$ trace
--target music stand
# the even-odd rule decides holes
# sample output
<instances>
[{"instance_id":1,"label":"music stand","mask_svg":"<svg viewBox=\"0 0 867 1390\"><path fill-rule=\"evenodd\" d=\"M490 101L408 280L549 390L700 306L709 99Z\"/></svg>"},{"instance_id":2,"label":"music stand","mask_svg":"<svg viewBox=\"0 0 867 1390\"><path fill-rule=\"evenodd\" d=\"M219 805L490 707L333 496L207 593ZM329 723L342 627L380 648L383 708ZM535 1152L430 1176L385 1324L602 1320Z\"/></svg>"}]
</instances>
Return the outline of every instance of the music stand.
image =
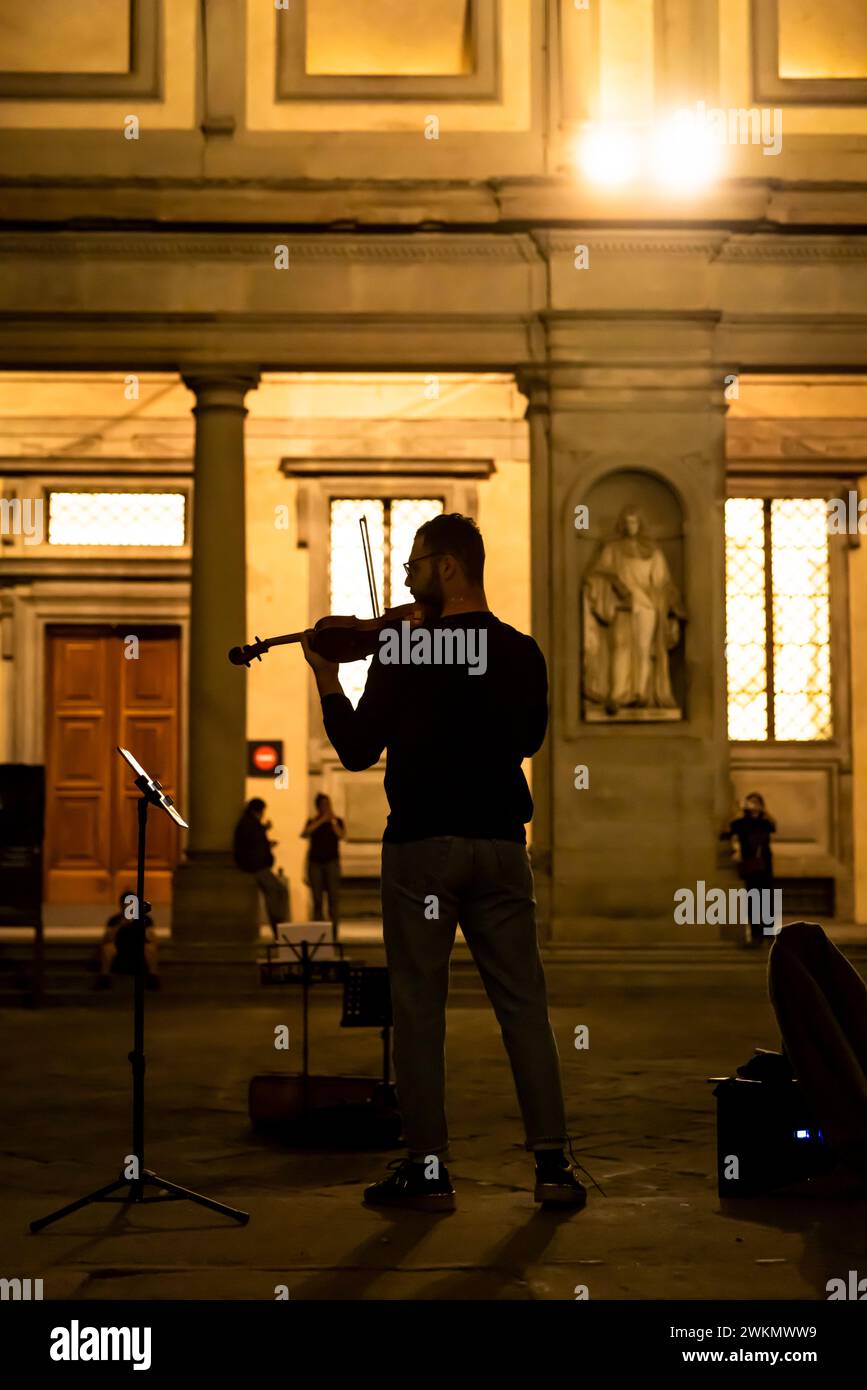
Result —
<instances>
[{"instance_id":1,"label":"music stand","mask_svg":"<svg viewBox=\"0 0 867 1390\"><path fill-rule=\"evenodd\" d=\"M134 1048L129 1054L132 1072L132 1155L136 1160L136 1176L128 1178L123 1174L116 1180L29 1224L33 1233L93 1202L119 1200L136 1203L167 1200L188 1200L245 1224L249 1219L249 1214L170 1182L144 1167L144 968L145 920L151 905L144 900L144 883L148 808L152 805L160 808L181 828L189 828L155 778L151 778L128 750L118 747L118 751L135 773L134 783L141 793L138 803L138 835L136 901L139 930L134 981ZM144 1190L149 1187L168 1195L147 1197ZM111 1195L123 1188L128 1190L120 1200Z\"/></svg>"},{"instance_id":2,"label":"music stand","mask_svg":"<svg viewBox=\"0 0 867 1390\"><path fill-rule=\"evenodd\" d=\"M383 1065L382 1088L387 1101L393 1093L390 1078L390 1030L393 1025L393 1019L389 972L386 966L350 966L345 977L341 1027L380 1027L383 1044Z\"/></svg>"}]
</instances>

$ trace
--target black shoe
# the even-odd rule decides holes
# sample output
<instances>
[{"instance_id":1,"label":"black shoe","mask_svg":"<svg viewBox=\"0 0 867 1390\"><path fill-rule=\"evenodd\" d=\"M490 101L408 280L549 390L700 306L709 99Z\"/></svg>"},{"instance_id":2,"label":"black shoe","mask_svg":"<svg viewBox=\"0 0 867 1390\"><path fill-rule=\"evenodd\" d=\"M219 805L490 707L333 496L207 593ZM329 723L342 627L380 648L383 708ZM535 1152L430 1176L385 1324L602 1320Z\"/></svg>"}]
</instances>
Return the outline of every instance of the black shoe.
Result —
<instances>
[{"instance_id":1,"label":"black shoe","mask_svg":"<svg viewBox=\"0 0 867 1390\"><path fill-rule=\"evenodd\" d=\"M106 990L111 988L112 982L111 976L99 974L96 978L93 986L94 990Z\"/></svg>"},{"instance_id":2,"label":"black shoe","mask_svg":"<svg viewBox=\"0 0 867 1390\"><path fill-rule=\"evenodd\" d=\"M546 1206L567 1206L581 1209L585 1206L588 1192L578 1178L576 1170L561 1151L550 1158L537 1154L534 1200Z\"/></svg>"},{"instance_id":3,"label":"black shoe","mask_svg":"<svg viewBox=\"0 0 867 1390\"><path fill-rule=\"evenodd\" d=\"M388 1166L395 1170L389 1176L365 1189L362 1203L373 1206L404 1208L432 1212L450 1212L455 1210L455 1194L445 1164L439 1163L439 1177L425 1177L426 1164L405 1158L392 1161Z\"/></svg>"},{"instance_id":4,"label":"black shoe","mask_svg":"<svg viewBox=\"0 0 867 1390\"><path fill-rule=\"evenodd\" d=\"M161 986L159 976L155 974L148 974L146 980L146 987L150 990L159 990Z\"/></svg>"}]
</instances>

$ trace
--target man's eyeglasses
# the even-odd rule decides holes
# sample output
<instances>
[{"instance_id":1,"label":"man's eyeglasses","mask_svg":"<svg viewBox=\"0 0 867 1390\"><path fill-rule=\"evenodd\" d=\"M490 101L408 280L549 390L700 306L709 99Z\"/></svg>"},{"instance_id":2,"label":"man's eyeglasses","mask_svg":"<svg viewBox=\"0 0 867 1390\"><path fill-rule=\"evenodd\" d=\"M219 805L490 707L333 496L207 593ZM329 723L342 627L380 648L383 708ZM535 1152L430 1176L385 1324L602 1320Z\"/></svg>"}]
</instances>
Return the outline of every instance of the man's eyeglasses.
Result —
<instances>
[{"instance_id":1,"label":"man's eyeglasses","mask_svg":"<svg viewBox=\"0 0 867 1390\"><path fill-rule=\"evenodd\" d=\"M416 557L408 562L404 562L403 566L407 577L411 575L412 571L418 563L425 559L432 558L440 555L446 552L432 552Z\"/></svg>"}]
</instances>

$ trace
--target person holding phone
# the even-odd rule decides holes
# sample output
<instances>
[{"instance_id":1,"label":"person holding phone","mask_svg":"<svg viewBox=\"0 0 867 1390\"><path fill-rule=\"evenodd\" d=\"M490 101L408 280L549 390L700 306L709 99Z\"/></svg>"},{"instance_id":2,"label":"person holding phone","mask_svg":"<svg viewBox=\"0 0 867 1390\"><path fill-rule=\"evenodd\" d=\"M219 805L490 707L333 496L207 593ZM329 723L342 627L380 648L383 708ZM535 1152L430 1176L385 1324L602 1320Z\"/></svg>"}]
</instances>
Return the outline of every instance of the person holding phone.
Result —
<instances>
[{"instance_id":1,"label":"person holding phone","mask_svg":"<svg viewBox=\"0 0 867 1390\"><path fill-rule=\"evenodd\" d=\"M323 897L327 892L329 915L332 927L332 940L334 945L338 944L340 880L339 842L345 835L344 821L334 813L330 797L321 792L315 799L315 814L307 820L301 834L310 841L307 860L308 880L313 898L313 920L324 920Z\"/></svg>"},{"instance_id":2,"label":"person holding phone","mask_svg":"<svg viewBox=\"0 0 867 1390\"><path fill-rule=\"evenodd\" d=\"M723 838L731 839L737 846L736 863L747 890L758 889L758 896L747 898L750 905L750 924L744 945L759 946L764 938L761 905L763 901L770 902L774 883L771 837L776 831L776 823L767 811L763 796L756 791L744 797L741 815L732 820ZM764 891L766 898L761 898Z\"/></svg>"}]
</instances>

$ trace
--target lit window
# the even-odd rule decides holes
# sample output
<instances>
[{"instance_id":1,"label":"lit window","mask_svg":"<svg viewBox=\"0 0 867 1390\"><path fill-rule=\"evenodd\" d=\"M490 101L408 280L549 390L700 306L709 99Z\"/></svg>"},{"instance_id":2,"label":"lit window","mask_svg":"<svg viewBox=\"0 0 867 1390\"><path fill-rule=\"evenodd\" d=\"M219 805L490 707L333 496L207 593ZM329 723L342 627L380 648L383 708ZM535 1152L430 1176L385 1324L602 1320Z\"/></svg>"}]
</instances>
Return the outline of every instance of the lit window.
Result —
<instances>
[{"instance_id":1,"label":"lit window","mask_svg":"<svg viewBox=\"0 0 867 1390\"><path fill-rule=\"evenodd\" d=\"M767 693L765 559L763 505L762 499L736 498L726 502L726 653L728 684L728 731L731 740L767 739Z\"/></svg>"},{"instance_id":2,"label":"lit window","mask_svg":"<svg viewBox=\"0 0 867 1390\"><path fill-rule=\"evenodd\" d=\"M442 512L443 506L442 501L430 499L393 499L389 508L389 607L397 606L412 602L412 595L406 585L406 577L403 565L411 551L415 535L420 526Z\"/></svg>"},{"instance_id":3,"label":"lit window","mask_svg":"<svg viewBox=\"0 0 867 1390\"><path fill-rule=\"evenodd\" d=\"M734 497L726 502L726 652L728 683L728 729L730 740L822 741L832 736L830 661L830 592L826 502L820 498L767 499Z\"/></svg>"},{"instance_id":4,"label":"lit window","mask_svg":"<svg viewBox=\"0 0 867 1390\"><path fill-rule=\"evenodd\" d=\"M184 493L72 492L52 491L49 495L48 542L53 545L86 546L180 547L185 543L185 497Z\"/></svg>"},{"instance_id":5,"label":"lit window","mask_svg":"<svg viewBox=\"0 0 867 1390\"><path fill-rule=\"evenodd\" d=\"M409 555L415 533L419 526L444 510L442 501L433 499L334 499L331 503L330 532L330 612L338 615L373 616L359 521L364 516L367 520L378 608L391 607L410 602L412 597L405 585L403 562ZM355 707L363 691L371 658L348 664L341 667L341 685ZM383 606L383 594L389 596Z\"/></svg>"}]
</instances>

